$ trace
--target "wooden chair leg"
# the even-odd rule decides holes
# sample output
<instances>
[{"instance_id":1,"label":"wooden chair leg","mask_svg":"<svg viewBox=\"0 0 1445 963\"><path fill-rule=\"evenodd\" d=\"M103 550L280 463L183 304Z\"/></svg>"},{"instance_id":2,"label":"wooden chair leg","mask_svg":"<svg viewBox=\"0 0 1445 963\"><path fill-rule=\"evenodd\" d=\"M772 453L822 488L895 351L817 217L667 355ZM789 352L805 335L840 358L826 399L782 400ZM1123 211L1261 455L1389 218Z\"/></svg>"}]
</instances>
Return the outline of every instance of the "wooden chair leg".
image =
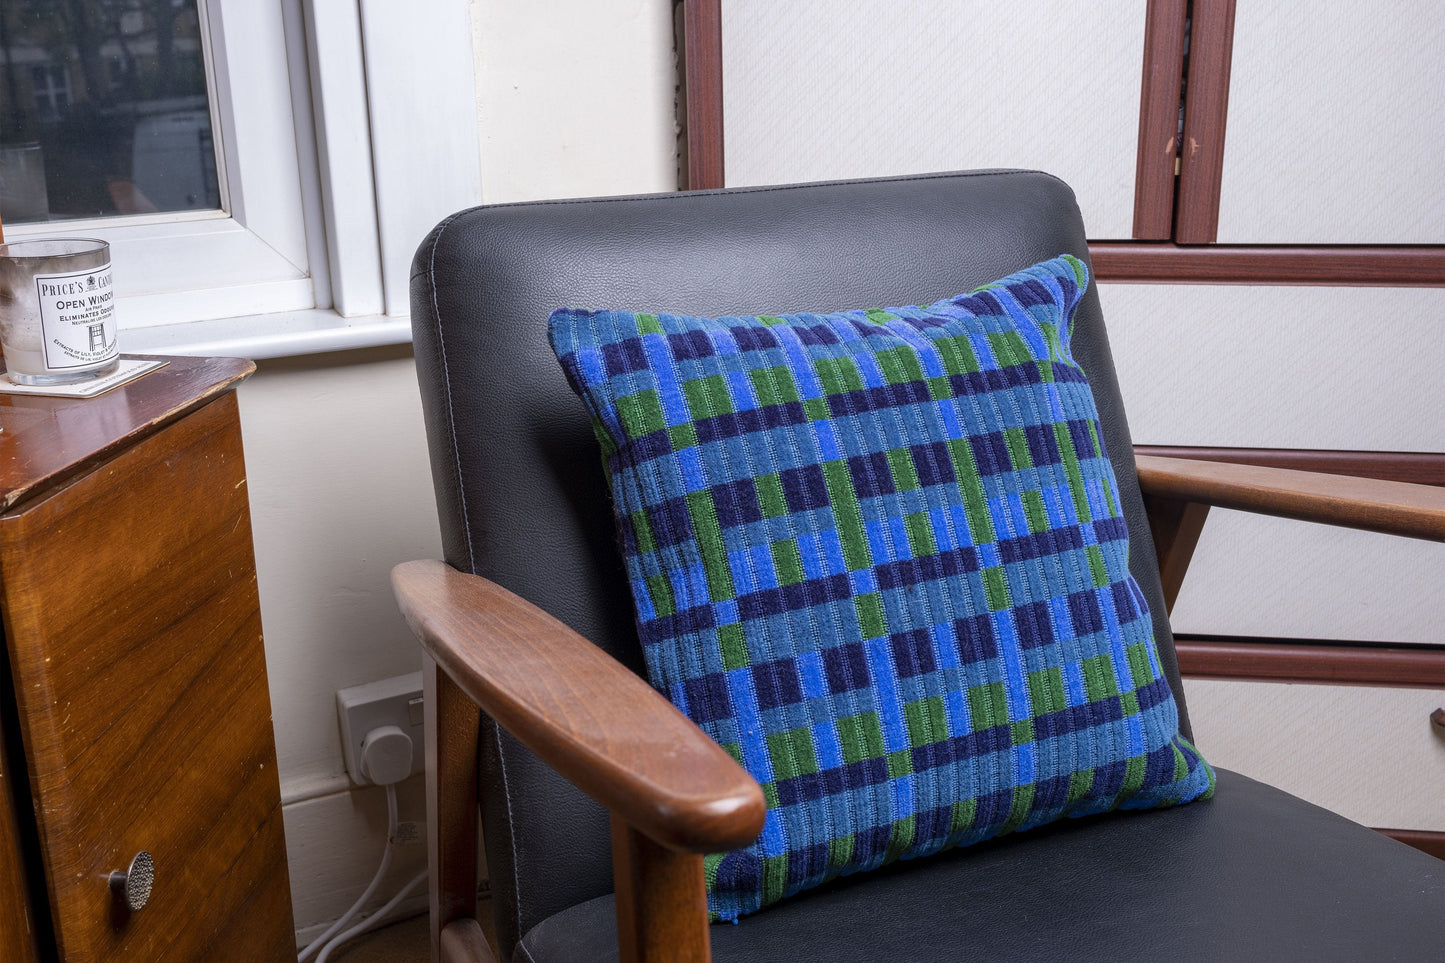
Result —
<instances>
[{"instance_id":1,"label":"wooden chair leg","mask_svg":"<svg viewBox=\"0 0 1445 963\"><path fill-rule=\"evenodd\" d=\"M1172 612L1209 511L1209 505L1144 495L1144 501L1154 539L1167 611Z\"/></svg>"},{"instance_id":2,"label":"wooden chair leg","mask_svg":"<svg viewBox=\"0 0 1445 963\"><path fill-rule=\"evenodd\" d=\"M425 657L423 666L431 942L433 963L447 958L443 952L442 932L458 920L475 920L477 912L477 863L478 823L477 774L479 727L479 709L430 657ZM466 947L465 939L448 951ZM491 960L490 952L478 960Z\"/></svg>"},{"instance_id":3,"label":"wooden chair leg","mask_svg":"<svg viewBox=\"0 0 1445 963\"><path fill-rule=\"evenodd\" d=\"M439 946L440 963L496 963L496 959L477 920L471 918L455 920L441 930Z\"/></svg>"},{"instance_id":4,"label":"wooden chair leg","mask_svg":"<svg viewBox=\"0 0 1445 963\"><path fill-rule=\"evenodd\" d=\"M637 831L613 813L611 823L620 961L624 963L710 963L710 952L702 855L669 849Z\"/></svg>"}]
</instances>

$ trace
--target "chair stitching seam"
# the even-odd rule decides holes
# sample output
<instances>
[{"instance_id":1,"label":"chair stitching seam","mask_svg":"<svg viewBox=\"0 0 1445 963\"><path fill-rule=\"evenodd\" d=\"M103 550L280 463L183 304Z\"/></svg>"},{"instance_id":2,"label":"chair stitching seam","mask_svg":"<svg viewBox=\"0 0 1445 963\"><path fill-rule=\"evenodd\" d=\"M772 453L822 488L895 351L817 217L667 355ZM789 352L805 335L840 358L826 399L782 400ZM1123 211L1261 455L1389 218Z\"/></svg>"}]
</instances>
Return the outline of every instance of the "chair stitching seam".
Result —
<instances>
[{"instance_id":1,"label":"chair stitching seam","mask_svg":"<svg viewBox=\"0 0 1445 963\"><path fill-rule=\"evenodd\" d=\"M455 417L455 405L452 392L443 325L441 320L435 273L435 256L444 232L456 218L460 216L460 211L445 219L438 228L432 243L428 259L428 282L430 286L445 390L447 399L447 415L455 466L459 500L467 542L469 571L476 574L476 565L472 531L469 522L463 474L457 442L457 433Z\"/></svg>"},{"instance_id":2,"label":"chair stitching seam","mask_svg":"<svg viewBox=\"0 0 1445 963\"><path fill-rule=\"evenodd\" d=\"M512 853L512 867L513 871L515 924L519 942L523 935L522 930L522 901L518 868L519 858L509 781L505 757L505 749L501 736L501 727L493 723L493 729L502 781L503 796L506 802L509 842Z\"/></svg>"}]
</instances>

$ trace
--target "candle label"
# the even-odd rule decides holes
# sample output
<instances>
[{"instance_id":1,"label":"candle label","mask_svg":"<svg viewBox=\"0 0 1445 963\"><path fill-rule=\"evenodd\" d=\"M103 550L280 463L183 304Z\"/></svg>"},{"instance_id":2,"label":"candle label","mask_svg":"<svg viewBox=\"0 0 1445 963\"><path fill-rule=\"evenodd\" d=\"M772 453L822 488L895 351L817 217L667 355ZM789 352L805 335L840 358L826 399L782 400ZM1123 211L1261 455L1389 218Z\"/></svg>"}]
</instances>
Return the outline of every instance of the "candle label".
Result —
<instances>
[{"instance_id":1,"label":"candle label","mask_svg":"<svg viewBox=\"0 0 1445 963\"><path fill-rule=\"evenodd\" d=\"M39 303L44 359L47 370L61 370L89 367L109 361L118 355L111 268L108 264L101 268L63 274L38 274L34 277Z\"/></svg>"}]
</instances>

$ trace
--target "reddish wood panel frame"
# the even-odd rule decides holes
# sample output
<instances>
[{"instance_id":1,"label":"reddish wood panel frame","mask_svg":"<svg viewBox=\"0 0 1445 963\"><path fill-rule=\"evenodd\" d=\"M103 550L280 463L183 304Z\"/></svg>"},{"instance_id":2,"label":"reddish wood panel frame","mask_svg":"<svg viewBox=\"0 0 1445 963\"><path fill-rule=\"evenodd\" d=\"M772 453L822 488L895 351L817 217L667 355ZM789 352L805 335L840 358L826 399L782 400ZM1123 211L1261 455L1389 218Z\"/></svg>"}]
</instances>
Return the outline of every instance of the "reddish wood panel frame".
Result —
<instances>
[{"instance_id":1,"label":"reddish wood panel frame","mask_svg":"<svg viewBox=\"0 0 1445 963\"><path fill-rule=\"evenodd\" d=\"M1445 286L1445 246L1198 246L1216 236L1232 50L1234 0L1195 0L1192 15L1185 127L1178 179L1174 171L1179 102L1184 70L1185 0L1150 0L1146 15L1135 202L1134 241L1096 242L1090 246L1098 279L1119 282ZM724 168L721 0L680 0L684 95L685 163L683 188L714 189L725 187Z\"/></svg>"},{"instance_id":2,"label":"reddish wood panel frame","mask_svg":"<svg viewBox=\"0 0 1445 963\"><path fill-rule=\"evenodd\" d=\"M1183 636L1175 640L1181 674L1189 678L1246 681L1358 685L1420 689L1445 688L1445 646L1380 646L1361 643L1321 643L1305 640L1251 639L1238 638L1220 639Z\"/></svg>"},{"instance_id":3,"label":"reddish wood panel frame","mask_svg":"<svg viewBox=\"0 0 1445 963\"><path fill-rule=\"evenodd\" d=\"M1428 854L1438 859L1445 860L1445 832L1438 832L1414 830L1376 829L1380 833Z\"/></svg>"},{"instance_id":4,"label":"reddish wood panel frame","mask_svg":"<svg viewBox=\"0 0 1445 963\"><path fill-rule=\"evenodd\" d=\"M1137 239L1168 240L1172 236L1179 137L1180 102L1183 76L1188 0L1149 0L1146 16L1135 190L1133 237Z\"/></svg>"},{"instance_id":5,"label":"reddish wood panel frame","mask_svg":"<svg viewBox=\"0 0 1445 963\"><path fill-rule=\"evenodd\" d=\"M1410 483L1445 486L1445 452L1398 452L1342 451L1298 449L1264 449L1176 446L1140 446L1135 448L1137 454L1237 463L1372 478Z\"/></svg>"},{"instance_id":6,"label":"reddish wood panel frame","mask_svg":"<svg viewBox=\"0 0 1445 963\"><path fill-rule=\"evenodd\" d=\"M1193 678L1431 688L1445 688L1445 645L1384 646L1366 643L1320 643L1316 640L1248 639L1214 639L1184 636L1175 641L1182 675ZM1230 462L1372 478L1445 487L1445 453L1251 449L1168 446L1136 446L1139 454Z\"/></svg>"},{"instance_id":7,"label":"reddish wood panel frame","mask_svg":"<svg viewBox=\"0 0 1445 963\"><path fill-rule=\"evenodd\" d=\"M1174 238L1181 243L1210 243L1216 239L1222 175L1235 13L1235 0L1193 0L1190 29L1188 79L1185 91L1184 135L1180 155L1180 170Z\"/></svg>"},{"instance_id":8,"label":"reddish wood panel frame","mask_svg":"<svg viewBox=\"0 0 1445 963\"><path fill-rule=\"evenodd\" d=\"M1090 255L1099 281L1126 282L1245 284L1406 286L1445 287L1445 246L1272 246L1216 245L1189 247L1171 243L1091 242Z\"/></svg>"},{"instance_id":9,"label":"reddish wood panel frame","mask_svg":"<svg viewBox=\"0 0 1445 963\"><path fill-rule=\"evenodd\" d=\"M1119 282L1410 286L1445 286L1445 246L1213 246L1217 230L1236 0L1193 0L1192 11L1184 0L1148 0L1143 66L1133 241L1092 242L1091 255L1098 280ZM682 0L687 189L711 189L724 187L721 0ZM1445 485L1445 455L1428 454L1152 448L1150 453L1270 465ZM1319 646L1310 655L1326 661L1308 680L1364 684L1394 684L1380 648ZM1280 678L1286 653L1260 650L1257 658L1230 650L1230 678ZM1186 674L1194 667L1218 666L1223 652L1207 653L1209 642L1181 643L1180 658ZM1169 143L1177 136L1180 93L1184 78L1184 38L1186 17L1190 31L1183 145ZM1179 158L1179 176L1173 171L1176 146Z\"/></svg>"},{"instance_id":10,"label":"reddish wood panel frame","mask_svg":"<svg viewBox=\"0 0 1445 963\"><path fill-rule=\"evenodd\" d=\"M724 149L721 0L682 0L682 81L684 85L684 101L685 157L683 190L719 189L725 186Z\"/></svg>"}]
</instances>

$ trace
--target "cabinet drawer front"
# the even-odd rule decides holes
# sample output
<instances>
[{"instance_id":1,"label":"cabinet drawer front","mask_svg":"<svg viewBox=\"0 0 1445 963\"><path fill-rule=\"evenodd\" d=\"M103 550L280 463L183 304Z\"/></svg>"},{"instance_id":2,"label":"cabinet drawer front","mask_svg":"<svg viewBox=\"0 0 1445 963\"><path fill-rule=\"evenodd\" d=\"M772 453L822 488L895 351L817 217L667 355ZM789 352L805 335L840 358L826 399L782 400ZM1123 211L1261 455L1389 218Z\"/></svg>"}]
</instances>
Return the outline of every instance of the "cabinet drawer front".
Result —
<instances>
[{"instance_id":1,"label":"cabinet drawer front","mask_svg":"<svg viewBox=\"0 0 1445 963\"><path fill-rule=\"evenodd\" d=\"M6 636L57 941L64 959L270 959L294 950L242 451L234 395L226 395L40 502L0 517L0 577ZM144 849L155 858L155 886L146 908L129 914L113 899L106 878Z\"/></svg>"}]
</instances>

